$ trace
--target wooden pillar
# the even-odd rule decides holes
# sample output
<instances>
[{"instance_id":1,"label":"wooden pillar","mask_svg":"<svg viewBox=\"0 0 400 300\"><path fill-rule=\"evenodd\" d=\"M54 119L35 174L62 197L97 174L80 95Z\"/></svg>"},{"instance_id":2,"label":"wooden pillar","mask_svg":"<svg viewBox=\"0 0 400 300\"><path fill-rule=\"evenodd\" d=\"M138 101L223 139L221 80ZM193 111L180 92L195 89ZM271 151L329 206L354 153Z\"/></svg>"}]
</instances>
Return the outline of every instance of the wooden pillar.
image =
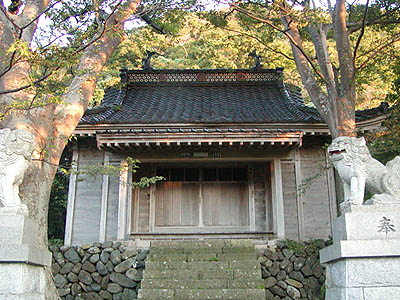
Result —
<instances>
[{"instance_id":1,"label":"wooden pillar","mask_svg":"<svg viewBox=\"0 0 400 300\"><path fill-rule=\"evenodd\" d=\"M120 174L119 189L119 194L118 217L118 227L117 240L125 240L127 233L127 213L128 179L128 174L129 170L127 161L125 159L121 161L121 167L122 169Z\"/></svg>"},{"instance_id":2,"label":"wooden pillar","mask_svg":"<svg viewBox=\"0 0 400 300\"><path fill-rule=\"evenodd\" d=\"M248 194L249 204L249 213L250 227L250 231L254 231L256 230L255 217L255 197L254 178L254 170L252 166L249 166L248 171L248 190L249 196Z\"/></svg>"},{"instance_id":3,"label":"wooden pillar","mask_svg":"<svg viewBox=\"0 0 400 300\"><path fill-rule=\"evenodd\" d=\"M273 183L271 177L271 162L268 162L264 169L265 179L264 177L265 191L265 230L268 231L273 231L273 220L272 213L273 209L272 204L272 187Z\"/></svg>"},{"instance_id":4,"label":"wooden pillar","mask_svg":"<svg viewBox=\"0 0 400 300\"><path fill-rule=\"evenodd\" d=\"M282 179L282 175L280 159L276 159L273 161L271 174L272 180L272 185L273 207L273 217L274 231L277 238L281 239L285 237L285 230L284 213L283 200Z\"/></svg>"},{"instance_id":5,"label":"wooden pillar","mask_svg":"<svg viewBox=\"0 0 400 300\"><path fill-rule=\"evenodd\" d=\"M296 202L297 206L298 226L298 232L299 240L304 240L305 235L304 218L304 200L303 193L301 190L299 193L299 188L302 184L303 178L302 180L301 162L301 158L299 148L295 148L295 168L296 190Z\"/></svg>"},{"instance_id":6,"label":"wooden pillar","mask_svg":"<svg viewBox=\"0 0 400 300\"><path fill-rule=\"evenodd\" d=\"M108 201L109 187L109 177L111 177L107 174L103 174L102 191L101 207L100 224L100 228L99 241L103 243L106 239L107 214ZM110 158L110 153L106 151L104 153L104 158L103 165L106 166L109 164Z\"/></svg>"},{"instance_id":7,"label":"wooden pillar","mask_svg":"<svg viewBox=\"0 0 400 300\"><path fill-rule=\"evenodd\" d=\"M76 172L78 168L79 153L77 147L74 147L73 151L71 169L69 184L67 211L66 218L65 230L64 245L71 245L72 241L73 226L74 216L74 212L76 193L76 183L77 177Z\"/></svg>"},{"instance_id":8,"label":"wooden pillar","mask_svg":"<svg viewBox=\"0 0 400 300\"><path fill-rule=\"evenodd\" d=\"M130 166L128 169L128 173L127 196L127 215L126 213L127 223L126 225L127 229L126 234L129 235L131 234L132 228L132 210L134 209L133 202L132 204L133 200L132 194L133 196L132 190L133 174L132 169Z\"/></svg>"},{"instance_id":9,"label":"wooden pillar","mask_svg":"<svg viewBox=\"0 0 400 300\"><path fill-rule=\"evenodd\" d=\"M151 184L150 187L150 197L149 202L150 200L149 207L149 232L154 232L155 230L155 192L156 186L155 184ZM155 176L156 174L156 167L153 165L151 168L151 177Z\"/></svg>"},{"instance_id":10,"label":"wooden pillar","mask_svg":"<svg viewBox=\"0 0 400 300\"><path fill-rule=\"evenodd\" d=\"M331 235L333 234L332 232L332 228L334 220L337 218L338 214L337 205L336 190L335 171L333 166L330 166L329 158L325 153L327 172L328 193L330 212L330 219Z\"/></svg>"}]
</instances>

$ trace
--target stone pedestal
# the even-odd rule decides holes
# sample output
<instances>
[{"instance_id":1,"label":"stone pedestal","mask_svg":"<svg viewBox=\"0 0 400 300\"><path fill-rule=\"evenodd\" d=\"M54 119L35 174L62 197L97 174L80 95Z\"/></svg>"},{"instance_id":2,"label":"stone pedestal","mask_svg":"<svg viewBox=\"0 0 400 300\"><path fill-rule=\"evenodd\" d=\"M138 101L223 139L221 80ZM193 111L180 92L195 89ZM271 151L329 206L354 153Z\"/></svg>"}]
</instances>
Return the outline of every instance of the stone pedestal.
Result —
<instances>
[{"instance_id":1,"label":"stone pedestal","mask_svg":"<svg viewBox=\"0 0 400 300\"><path fill-rule=\"evenodd\" d=\"M342 215L336 219L333 225L333 245L321 250L320 255L320 263L327 263L326 278L326 300L389 300L400 299L400 205L368 205L356 206L352 205L344 209Z\"/></svg>"},{"instance_id":2,"label":"stone pedestal","mask_svg":"<svg viewBox=\"0 0 400 300\"><path fill-rule=\"evenodd\" d=\"M38 248L36 243L37 233L37 224L31 219L25 215L14 215L0 208L0 299L15 300L45 300L45 289L46 285L45 276L45 267L51 265L51 253L46 248Z\"/></svg>"}]
</instances>

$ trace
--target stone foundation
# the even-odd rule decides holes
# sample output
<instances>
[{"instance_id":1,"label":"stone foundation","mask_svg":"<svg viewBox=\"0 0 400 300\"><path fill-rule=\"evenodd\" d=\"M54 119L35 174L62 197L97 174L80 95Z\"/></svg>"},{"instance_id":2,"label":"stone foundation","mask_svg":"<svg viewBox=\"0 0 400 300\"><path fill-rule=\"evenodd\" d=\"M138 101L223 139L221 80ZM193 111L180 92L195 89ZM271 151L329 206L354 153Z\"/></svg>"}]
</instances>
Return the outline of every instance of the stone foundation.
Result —
<instances>
[{"instance_id":1,"label":"stone foundation","mask_svg":"<svg viewBox=\"0 0 400 300\"><path fill-rule=\"evenodd\" d=\"M103 299L112 300L126 300L136 299L140 282L143 276L144 262L147 255L147 250L138 250L127 242L105 242L88 244L75 247L63 246L49 246L53 256L52 272L58 292L62 299L69 300L99 300Z\"/></svg>"},{"instance_id":2,"label":"stone foundation","mask_svg":"<svg viewBox=\"0 0 400 300\"><path fill-rule=\"evenodd\" d=\"M262 276L264 280L266 291L266 300L287 300L291 299L312 300L324 300L324 295L325 269L319 262L319 250L331 243L318 240L316 241L300 243L292 241L288 241L278 242L276 248L269 248L258 252L258 259L261 264L262 270Z\"/></svg>"},{"instance_id":3,"label":"stone foundation","mask_svg":"<svg viewBox=\"0 0 400 300\"><path fill-rule=\"evenodd\" d=\"M129 300L137 298L144 267L144 260L147 256L147 250L136 249L128 242L107 242L103 243L93 243L76 247L61 246L49 246L53 256L53 274L60 296L66 300L99 300L103 299L112 300ZM257 249L257 256L261 266L262 277L264 281L266 300L324 300L324 295L325 269L319 262L319 250L329 244L323 241L316 241L301 243L288 241L286 242L278 242L276 246L263 249Z\"/></svg>"}]
</instances>

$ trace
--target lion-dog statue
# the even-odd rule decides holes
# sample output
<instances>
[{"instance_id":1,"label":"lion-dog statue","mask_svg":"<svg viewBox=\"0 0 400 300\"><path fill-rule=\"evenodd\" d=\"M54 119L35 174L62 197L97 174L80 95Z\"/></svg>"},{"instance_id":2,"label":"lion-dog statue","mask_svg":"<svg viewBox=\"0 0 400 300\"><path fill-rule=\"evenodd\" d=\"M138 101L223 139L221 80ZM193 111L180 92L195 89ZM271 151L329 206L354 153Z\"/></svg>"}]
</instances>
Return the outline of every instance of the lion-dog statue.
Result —
<instances>
[{"instance_id":1,"label":"lion-dog statue","mask_svg":"<svg viewBox=\"0 0 400 300\"><path fill-rule=\"evenodd\" d=\"M19 196L19 187L22 182L24 173L28 166L34 146L34 138L31 132L21 129L12 130L8 128L4 129L0 129L0 210L2 207L9 208L19 208L26 209L26 206L22 205Z\"/></svg>"},{"instance_id":2,"label":"lion-dog statue","mask_svg":"<svg viewBox=\"0 0 400 300\"><path fill-rule=\"evenodd\" d=\"M362 205L364 200L364 194L365 188L374 195L364 204L400 204L400 156L398 156L386 164L386 166L371 156L368 149L364 138L359 138L343 136L334 139L328 149L329 156L332 162L344 184L344 201L341 205L341 208L347 207L349 204Z\"/></svg>"}]
</instances>

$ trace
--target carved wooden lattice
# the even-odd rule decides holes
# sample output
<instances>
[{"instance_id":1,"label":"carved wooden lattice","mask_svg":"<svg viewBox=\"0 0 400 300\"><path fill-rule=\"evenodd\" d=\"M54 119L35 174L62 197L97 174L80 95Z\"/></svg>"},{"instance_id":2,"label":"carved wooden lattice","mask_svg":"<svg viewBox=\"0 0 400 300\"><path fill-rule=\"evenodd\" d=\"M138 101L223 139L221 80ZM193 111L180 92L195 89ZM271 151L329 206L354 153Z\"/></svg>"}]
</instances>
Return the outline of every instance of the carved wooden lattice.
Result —
<instances>
[{"instance_id":1,"label":"carved wooden lattice","mask_svg":"<svg viewBox=\"0 0 400 300\"><path fill-rule=\"evenodd\" d=\"M127 74L128 78L128 82L133 83L139 83L176 82L204 82L208 83L221 82L237 82L244 81L257 82L274 81L279 80L281 76L279 72L271 71L269 72L257 72L253 73L247 72L236 72L206 73L208 72L201 73L197 72L167 73L150 72L132 73Z\"/></svg>"}]
</instances>

